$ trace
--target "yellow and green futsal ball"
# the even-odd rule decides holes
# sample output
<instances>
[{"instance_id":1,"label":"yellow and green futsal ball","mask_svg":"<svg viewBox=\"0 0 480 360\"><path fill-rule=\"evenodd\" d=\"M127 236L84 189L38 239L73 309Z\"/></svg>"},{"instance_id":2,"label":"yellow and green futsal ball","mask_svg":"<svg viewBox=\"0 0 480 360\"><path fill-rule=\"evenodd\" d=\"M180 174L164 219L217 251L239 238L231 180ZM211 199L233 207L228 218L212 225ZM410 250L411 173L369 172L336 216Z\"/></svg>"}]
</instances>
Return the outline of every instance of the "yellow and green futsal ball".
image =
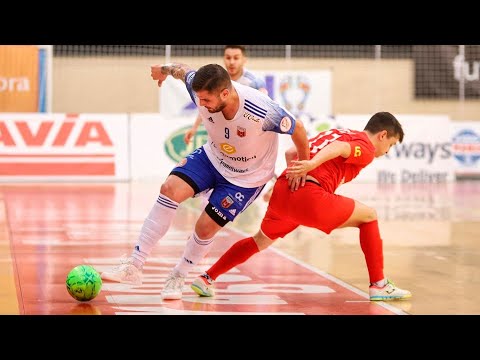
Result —
<instances>
[{"instance_id":1,"label":"yellow and green futsal ball","mask_svg":"<svg viewBox=\"0 0 480 360\"><path fill-rule=\"evenodd\" d=\"M69 294L75 299L82 302L89 301L95 298L100 292L102 285L102 281L99 274L92 266L86 265L78 265L69 272L66 279L66 287Z\"/></svg>"}]
</instances>

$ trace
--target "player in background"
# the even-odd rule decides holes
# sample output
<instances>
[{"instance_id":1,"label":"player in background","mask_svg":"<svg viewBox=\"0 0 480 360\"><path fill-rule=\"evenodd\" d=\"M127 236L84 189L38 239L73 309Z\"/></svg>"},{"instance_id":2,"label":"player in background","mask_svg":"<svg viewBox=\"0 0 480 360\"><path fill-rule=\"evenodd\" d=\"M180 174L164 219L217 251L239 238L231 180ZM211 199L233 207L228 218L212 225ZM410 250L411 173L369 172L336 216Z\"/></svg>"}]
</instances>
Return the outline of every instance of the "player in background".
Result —
<instances>
[{"instance_id":1,"label":"player in background","mask_svg":"<svg viewBox=\"0 0 480 360\"><path fill-rule=\"evenodd\" d=\"M310 160L298 160L295 148L288 149L285 155L288 167L281 175L275 184L268 208L257 234L237 242L213 265L202 275L193 281L191 287L200 296L214 296L214 282L218 276L228 271L235 266L244 262L256 253L272 245L276 239L284 237L301 225L318 229L328 234L335 229L347 227L358 227L360 244L365 257L370 282L369 291L370 301L404 299L411 297L410 291L400 289L384 276L383 243L380 234L376 211L360 202L347 197L335 194L336 189L342 184L353 180L363 168L371 163L373 159L387 154L390 148L397 143L403 141L404 133L400 123L393 115L387 112L378 112L371 117L363 131L344 129L333 129L321 132L309 140L310 146ZM296 191L288 182L289 177L307 175L307 184Z\"/></svg>"},{"instance_id":2,"label":"player in background","mask_svg":"<svg viewBox=\"0 0 480 360\"><path fill-rule=\"evenodd\" d=\"M249 86L263 92L268 95L268 91L264 80L256 76L245 67L247 60L246 48L242 45L225 45L223 58L225 67L231 79L244 85ZM202 121L200 114L198 114L194 123L190 129L186 131L184 138L184 142L188 145L193 137L196 133Z\"/></svg>"},{"instance_id":3,"label":"player in background","mask_svg":"<svg viewBox=\"0 0 480 360\"><path fill-rule=\"evenodd\" d=\"M102 273L102 279L138 285L142 283L142 269L157 242L166 234L175 216L179 204L201 192L213 189L208 204L200 215L188 240L182 256L168 277L161 293L163 299L181 299L185 278L193 267L206 255L213 244L215 234L247 208L258 196L267 182L272 178L278 151L278 134L289 134L301 159L309 159L308 139L303 123L262 92L231 80L227 71L218 64L207 64L196 71L185 65L176 63L151 66L151 77L161 85L169 75L184 82L192 100L197 106L208 135L207 142L180 161L160 187L160 193L146 219L130 256L122 260L119 266ZM296 188L305 185L305 176L290 178L290 185Z\"/></svg>"}]
</instances>

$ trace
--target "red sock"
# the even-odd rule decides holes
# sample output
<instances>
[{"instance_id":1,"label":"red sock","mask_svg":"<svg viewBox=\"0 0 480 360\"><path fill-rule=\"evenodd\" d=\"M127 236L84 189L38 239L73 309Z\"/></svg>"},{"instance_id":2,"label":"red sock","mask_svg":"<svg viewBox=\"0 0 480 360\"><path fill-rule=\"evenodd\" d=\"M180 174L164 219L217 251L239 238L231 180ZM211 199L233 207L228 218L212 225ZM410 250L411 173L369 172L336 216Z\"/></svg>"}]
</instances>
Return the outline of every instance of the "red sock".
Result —
<instances>
[{"instance_id":1,"label":"red sock","mask_svg":"<svg viewBox=\"0 0 480 360\"><path fill-rule=\"evenodd\" d=\"M253 255L259 251L259 250L252 236L241 240L232 245L230 249L223 255L220 258L210 269L205 272L214 280L221 274L225 273L235 266L244 262Z\"/></svg>"},{"instance_id":2,"label":"red sock","mask_svg":"<svg viewBox=\"0 0 480 360\"><path fill-rule=\"evenodd\" d=\"M376 220L359 225L360 233L360 242L361 248L364 254L371 283L384 279L384 275L383 270L384 266L383 261L383 244L379 230L378 221Z\"/></svg>"}]
</instances>

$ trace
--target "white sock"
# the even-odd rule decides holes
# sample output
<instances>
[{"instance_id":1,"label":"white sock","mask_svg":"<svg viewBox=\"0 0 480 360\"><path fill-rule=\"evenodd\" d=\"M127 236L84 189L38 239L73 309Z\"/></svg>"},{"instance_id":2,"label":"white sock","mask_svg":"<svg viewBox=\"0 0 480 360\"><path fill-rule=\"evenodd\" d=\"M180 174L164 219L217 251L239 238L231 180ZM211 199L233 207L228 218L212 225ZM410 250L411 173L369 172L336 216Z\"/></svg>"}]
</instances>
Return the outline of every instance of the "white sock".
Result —
<instances>
[{"instance_id":1,"label":"white sock","mask_svg":"<svg viewBox=\"0 0 480 360\"><path fill-rule=\"evenodd\" d=\"M160 194L157 200L144 222L136 244L131 256L134 265L139 268L142 268L155 245L165 234L168 230L172 222L179 204L173 201L164 195Z\"/></svg>"},{"instance_id":2,"label":"white sock","mask_svg":"<svg viewBox=\"0 0 480 360\"><path fill-rule=\"evenodd\" d=\"M208 252L213 244L213 238L204 240L200 239L196 233L194 232L189 238L180 262L175 266L174 271L178 273L183 276L187 276L191 269L201 261Z\"/></svg>"}]
</instances>

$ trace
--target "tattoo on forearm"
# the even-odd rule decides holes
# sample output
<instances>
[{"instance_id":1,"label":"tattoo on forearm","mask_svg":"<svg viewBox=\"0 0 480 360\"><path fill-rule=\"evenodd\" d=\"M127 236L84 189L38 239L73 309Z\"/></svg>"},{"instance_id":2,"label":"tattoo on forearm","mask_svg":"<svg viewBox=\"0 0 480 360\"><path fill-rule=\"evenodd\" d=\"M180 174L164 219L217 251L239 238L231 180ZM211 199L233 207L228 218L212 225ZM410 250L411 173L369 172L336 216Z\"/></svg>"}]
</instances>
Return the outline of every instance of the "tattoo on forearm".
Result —
<instances>
[{"instance_id":1,"label":"tattoo on forearm","mask_svg":"<svg viewBox=\"0 0 480 360\"><path fill-rule=\"evenodd\" d=\"M161 69L162 73L165 74L170 75L176 79L180 80L185 81L185 76L188 71L192 70L190 67L184 64L178 63L170 63L162 66Z\"/></svg>"}]
</instances>

